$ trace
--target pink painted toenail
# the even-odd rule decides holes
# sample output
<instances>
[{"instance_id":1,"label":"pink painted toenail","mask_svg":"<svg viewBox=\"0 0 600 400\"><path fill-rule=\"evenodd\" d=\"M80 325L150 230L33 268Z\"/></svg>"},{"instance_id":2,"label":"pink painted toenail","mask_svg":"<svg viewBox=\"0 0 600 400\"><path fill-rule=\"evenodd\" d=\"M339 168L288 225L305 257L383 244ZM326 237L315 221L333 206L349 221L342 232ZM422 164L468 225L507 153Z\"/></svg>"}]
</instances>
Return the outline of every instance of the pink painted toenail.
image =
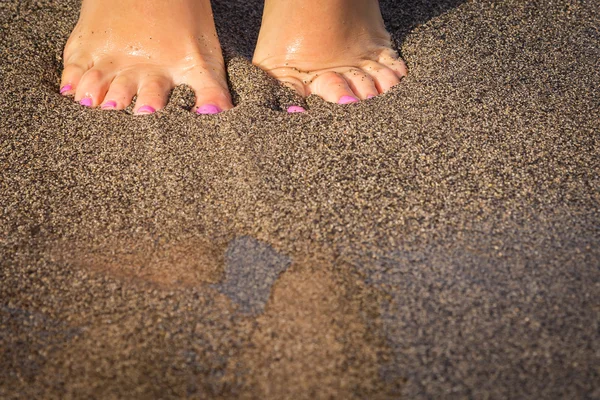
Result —
<instances>
[{"instance_id":1,"label":"pink painted toenail","mask_svg":"<svg viewBox=\"0 0 600 400\"><path fill-rule=\"evenodd\" d=\"M348 96L347 95L343 96L339 99L338 104L344 104L355 103L359 101L358 99L352 96Z\"/></svg>"},{"instance_id":2,"label":"pink painted toenail","mask_svg":"<svg viewBox=\"0 0 600 400\"><path fill-rule=\"evenodd\" d=\"M107 101L101 105L101 108L104 109L113 109L117 107L117 103L114 101Z\"/></svg>"},{"instance_id":3,"label":"pink painted toenail","mask_svg":"<svg viewBox=\"0 0 600 400\"><path fill-rule=\"evenodd\" d=\"M151 114L156 112L155 108L152 107L148 105L143 105L145 106L141 106L137 111L137 114Z\"/></svg>"},{"instance_id":4,"label":"pink painted toenail","mask_svg":"<svg viewBox=\"0 0 600 400\"><path fill-rule=\"evenodd\" d=\"M64 94L66 92L70 91L72 89L72 85L71 84L67 84L60 88L60 94Z\"/></svg>"},{"instance_id":5,"label":"pink painted toenail","mask_svg":"<svg viewBox=\"0 0 600 400\"><path fill-rule=\"evenodd\" d=\"M367 99L370 99L376 97L376 95L369 95L368 94Z\"/></svg>"},{"instance_id":6,"label":"pink painted toenail","mask_svg":"<svg viewBox=\"0 0 600 400\"><path fill-rule=\"evenodd\" d=\"M307 111L302 107L300 106L289 106L287 110L288 113L299 113Z\"/></svg>"},{"instance_id":7,"label":"pink painted toenail","mask_svg":"<svg viewBox=\"0 0 600 400\"><path fill-rule=\"evenodd\" d=\"M79 103L82 105L87 107L91 107L93 103L92 99L88 97L84 97L86 98L82 98Z\"/></svg>"},{"instance_id":8,"label":"pink painted toenail","mask_svg":"<svg viewBox=\"0 0 600 400\"><path fill-rule=\"evenodd\" d=\"M207 105L200 106L196 111L197 114L216 114L221 112L222 110L218 107L214 105L210 104L205 104Z\"/></svg>"}]
</instances>

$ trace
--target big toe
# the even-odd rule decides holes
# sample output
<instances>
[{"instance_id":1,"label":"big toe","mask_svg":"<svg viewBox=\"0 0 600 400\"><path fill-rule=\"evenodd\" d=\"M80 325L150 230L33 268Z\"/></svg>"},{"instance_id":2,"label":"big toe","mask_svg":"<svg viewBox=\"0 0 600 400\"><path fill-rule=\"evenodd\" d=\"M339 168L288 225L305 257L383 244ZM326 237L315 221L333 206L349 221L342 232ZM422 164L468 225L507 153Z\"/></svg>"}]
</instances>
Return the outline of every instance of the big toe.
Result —
<instances>
[{"instance_id":1,"label":"big toe","mask_svg":"<svg viewBox=\"0 0 600 400\"><path fill-rule=\"evenodd\" d=\"M205 70L198 69L187 75L183 81L185 83L193 89L196 97L194 111L199 114L214 114L231 109L233 106L226 82L225 78L212 76Z\"/></svg>"}]
</instances>

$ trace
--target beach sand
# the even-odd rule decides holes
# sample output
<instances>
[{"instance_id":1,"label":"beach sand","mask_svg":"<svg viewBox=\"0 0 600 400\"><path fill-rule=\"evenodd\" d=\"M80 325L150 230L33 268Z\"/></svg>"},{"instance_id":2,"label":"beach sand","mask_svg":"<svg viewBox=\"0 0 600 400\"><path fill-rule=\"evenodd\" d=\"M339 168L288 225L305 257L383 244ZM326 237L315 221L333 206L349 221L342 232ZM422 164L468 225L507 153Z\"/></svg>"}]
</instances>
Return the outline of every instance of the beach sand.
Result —
<instances>
[{"instance_id":1,"label":"beach sand","mask_svg":"<svg viewBox=\"0 0 600 400\"><path fill-rule=\"evenodd\" d=\"M384 18L411 74L391 92L360 104L332 105L315 98L306 99L307 114L286 114L285 106L301 101L248 62L260 23L260 1L220 0L214 6L236 108L217 116L192 115L193 93L186 87L176 88L166 109L149 117L87 109L58 94L62 47L77 19L78 1L41 1L0 2L0 397L4 399L99 398L148 399L152 398L255 399L594 398L600 396L599 374L600 222L599 133L600 97L600 4L589 1L383 1Z\"/></svg>"}]
</instances>

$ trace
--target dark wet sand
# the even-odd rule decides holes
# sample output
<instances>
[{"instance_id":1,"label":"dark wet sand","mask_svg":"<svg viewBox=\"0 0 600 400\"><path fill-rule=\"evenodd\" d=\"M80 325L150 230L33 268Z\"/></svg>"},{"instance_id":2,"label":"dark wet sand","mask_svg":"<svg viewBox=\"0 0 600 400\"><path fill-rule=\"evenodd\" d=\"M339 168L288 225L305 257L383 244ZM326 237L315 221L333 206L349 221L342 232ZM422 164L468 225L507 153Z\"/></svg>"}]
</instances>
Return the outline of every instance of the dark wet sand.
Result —
<instances>
[{"instance_id":1,"label":"dark wet sand","mask_svg":"<svg viewBox=\"0 0 600 400\"><path fill-rule=\"evenodd\" d=\"M153 398L251 399L600 398L600 246L599 120L600 110L600 7L596 2L424 1L409 6L392 0L384 3L385 19L410 68L410 76L390 94L356 105L334 106L311 97L307 102L310 113L289 115L280 110L294 99L247 62L259 27L260 2L221 0L214 5L237 107L217 117L197 117L187 111L194 101L187 88L176 89L166 110L149 117L85 109L58 95L61 50L76 19L77 1L2 1L0 14L0 398L148 399Z\"/></svg>"}]
</instances>

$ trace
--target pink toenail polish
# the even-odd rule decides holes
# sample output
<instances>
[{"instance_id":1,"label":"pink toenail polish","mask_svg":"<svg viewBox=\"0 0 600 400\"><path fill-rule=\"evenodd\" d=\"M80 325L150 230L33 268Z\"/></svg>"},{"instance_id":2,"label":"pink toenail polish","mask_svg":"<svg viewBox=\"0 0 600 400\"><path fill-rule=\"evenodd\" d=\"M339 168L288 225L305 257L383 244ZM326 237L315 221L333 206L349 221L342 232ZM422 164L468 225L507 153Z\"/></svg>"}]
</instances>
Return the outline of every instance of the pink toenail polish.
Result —
<instances>
[{"instance_id":1,"label":"pink toenail polish","mask_svg":"<svg viewBox=\"0 0 600 400\"><path fill-rule=\"evenodd\" d=\"M221 112L222 110L217 106L211 104L207 104L199 107L196 111L197 114L216 114Z\"/></svg>"},{"instance_id":2,"label":"pink toenail polish","mask_svg":"<svg viewBox=\"0 0 600 400\"><path fill-rule=\"evenodd\" d=\"M300 106L289 106L287 110L288 113L299 113L307 111L302 107Z\"/></svg>"},{"instance_id":3,"label":"pink toenail polish","mask_svg":"<svg viewBox=\"0 0 600 400\"><path fill-rule=\"evenodd\" d=\"M343 96L339 99L338 104L344 104L355 103L359 101L356 97L350 96L344 95L346 96Z\"/></svg>"},{"instance_id":4,"label":"pink toenail polish","mask_svg":"<svg viewBox=\"0 0 600 400\"><path fill-rule=\"evenodd\" d=\"M72 85L70 84L66 84L60 88L60 94L64 94L66 92L70 91L72 89Z\"/></svg>"},{"instance_id":5,"label":"pink toenail polish","mask_svg":"<svg viewBox=\"0 0 600 400\"><path fill-rule=\"evenodd\" d=\"M137 111L137 114L151 114L156 112L155 108L152 107L148 105L143 105L145 106L141 106Z\"/></svg>"},{"instance_id":6,"label":"pink toenail polish","mask_svg":"<svg viewBox=\"0 0 600 400\"><path fill-rule=\"evenodd\" d=\"M370 99L376 97L376 95L369 95L368 94L367 99Z\"/></svg>"},{"instance_id":7,"label":"pink toenail polish","mask_svg":"<svg viewBox=\"0 0 600 400\"><path fill-rule=\"evenodd\" d=\"M87 97L85 97L81 99L79 103L82 105L87 107L91 107L93 103L91 98Z\"/></svg>"},{"instance_id":8,"label":"pink toenail polish","mask_svg":"<svg viewBox=\"0 0 600 400\"><path fill-rule=\"evenodd\" d=\"M117 107L117 103L114 101L105 101L101 106L102 109L113 109Z\"/></svg>"}]
</instances>

